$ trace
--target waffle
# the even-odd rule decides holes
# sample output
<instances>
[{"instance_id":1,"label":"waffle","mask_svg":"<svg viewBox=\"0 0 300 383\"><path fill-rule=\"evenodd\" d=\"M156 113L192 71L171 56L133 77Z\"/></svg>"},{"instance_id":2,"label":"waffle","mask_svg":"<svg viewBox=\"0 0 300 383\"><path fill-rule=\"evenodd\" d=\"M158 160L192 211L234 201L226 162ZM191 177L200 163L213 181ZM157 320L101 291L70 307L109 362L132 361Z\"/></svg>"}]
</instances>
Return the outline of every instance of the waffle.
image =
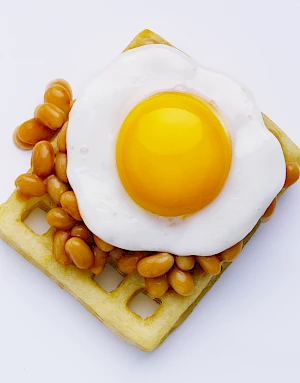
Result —
<instances>
[{"instance_id":1,"label":"waffle","mask_svg":"<svg viewBox=\"0 0 300 383\"><path fill-rule=\"evenodd\" d=\"M153 315L144 319L129 309L128 305L135 295L142 291L146 294L144 280L140 275L136 274L125 276L123 280L115 290L109 293L100 287L94 280L91 272L78 269L72 265L65 267L57 263L52 255L53 233L52 227L43 235L36 234L23 222L33 209L38 207L46 211L56 206L48 195L23 201L18 198L15 191L8 200L1 206L0 215L0 237L60 286L71 294L88 310L116 334L126 341L145 351L150 351L158 347L175 328L181 324L229 265L229 263L222 262L222 272L216 276L205 274L194 274L195 289L192 295L185 297L178 295L173 291L169 291L161 298L159 307ZM280 140L286 161L297 161L300 166L300 149L267 117L263 115L264 121L268 129L276 135ZM134 48L146 43L157 43L170 44L150 30L144 30L130 43L126 50ZM251 238L258 226L245 238L245 243ZM55 139L52 146L57 150Z\"/></svg>"}]
</instances>

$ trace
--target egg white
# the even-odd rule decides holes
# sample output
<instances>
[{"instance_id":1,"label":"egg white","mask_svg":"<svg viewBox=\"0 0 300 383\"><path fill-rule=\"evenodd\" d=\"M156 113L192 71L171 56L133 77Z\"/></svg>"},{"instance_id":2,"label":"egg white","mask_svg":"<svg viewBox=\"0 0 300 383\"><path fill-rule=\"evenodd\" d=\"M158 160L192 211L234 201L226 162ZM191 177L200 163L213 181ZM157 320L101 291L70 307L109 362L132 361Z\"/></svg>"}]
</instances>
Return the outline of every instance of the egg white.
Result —
<instances>
[{"instance_id":1,"label":"egg white","mask_svg":"<svg viewBox=\"0 0 300 383\"><path fill-rule=\"evenodd\" d=\"M219 253L241 240L251 231L271 202L282 188L285 180L285 162L281 147L277 140L267 129L249 91L232 79L224 75L204 68L188 56L172 47L161 45L148 45L124 53L102 71L100 75L91 82L77 99L70 114L67 136L68 162L68 178L77 198L81 214L86 225L95 234L107 242L123 249L132 250L164 251L183 256L192 254L206 256ZM116 166L116 142L120 128L127 115L139 102L153 94L164 91L178 91L198 95L213 103L226 123L230 133L232 142L232 163L228 178L219 196L204 209L183 219L179 217L171 218L156 216L142 209L129 197L120 180Z\"/></svg>"}]
</instances>

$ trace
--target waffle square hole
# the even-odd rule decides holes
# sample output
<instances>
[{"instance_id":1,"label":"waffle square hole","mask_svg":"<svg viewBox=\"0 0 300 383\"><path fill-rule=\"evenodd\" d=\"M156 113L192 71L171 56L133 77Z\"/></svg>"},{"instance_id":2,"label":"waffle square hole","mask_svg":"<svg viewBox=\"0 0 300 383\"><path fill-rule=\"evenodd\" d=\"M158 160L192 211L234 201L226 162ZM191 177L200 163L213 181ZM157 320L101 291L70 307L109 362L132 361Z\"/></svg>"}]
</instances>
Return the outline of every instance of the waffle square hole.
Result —
<instances>
[{"instance_id":1,"label":"waffle square hole","mask_svg":"<svg viewBox=\"0 0 300 383\"><path fill-rule=\"evenodd\" d=\"M37 234L41 235L45 233L49 230L50 227L46 220L46 216L47 214L45 211L38 207L34 208L29 214L23 221L29 228Z\"/></svg>"},{"instance_id":2,"label":"waffle square hole","mask_svg":"<svg viewBox=\"0 0 300 383\"><path fill-rule=\"evenodd\" d=\"M99 275L94 278L94 281L102 288L108 292L111 292L115 290L123 280L124 278L114 267L109 264L106 264L104 271Z\"/></svg>"},{"instance_id":3,"label":"waffle square hole","mask_svg":"<svg viewBox=\"0 0 300 383\"><path fill-rule=\"evenodd\" d=\"M145 294L141 292L139 292L130 302L128 305L129 309L136 313L138 315L143 319L144 319L151 316L156 312L159 307L159 303L158 303L149 297Z\"/></svg>"}]
</instances>

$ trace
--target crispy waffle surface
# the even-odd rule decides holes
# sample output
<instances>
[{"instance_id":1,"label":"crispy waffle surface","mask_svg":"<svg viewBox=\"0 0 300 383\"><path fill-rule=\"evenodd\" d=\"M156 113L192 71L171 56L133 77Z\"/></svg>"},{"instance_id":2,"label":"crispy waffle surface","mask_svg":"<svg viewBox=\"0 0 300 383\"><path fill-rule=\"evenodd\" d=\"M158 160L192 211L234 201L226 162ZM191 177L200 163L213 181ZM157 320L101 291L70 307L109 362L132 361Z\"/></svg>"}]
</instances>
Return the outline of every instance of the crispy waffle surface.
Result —
<instances>
[{"instance_id":1,"label":"crispy waffle surface","mask_svg":"<svg viewBox=\"0 0 300 383\"><path fill-rule=\"evenodd\" d=\"M151 351L158 347L174 329L181 324L230 264L223 262L222 271L218 276L212 276L207 274L193 275L195 287L192 295L185 297L178 295L173 291L169 291L159 300L160 306L153 315L143 319L127 307L134 296L140 292L146 293L144 279L139 274L127 275L115 290L109 293L100 287L94 280L91 272L77 269L74 265L62 266L55 261L52 251L54 229L50 228L45 234L41 235L35 233L23 222L30 213L37 208L47 211L56 206L48 195L23 201L18 198L17 193L13 192L8 201L1 206L0 215L0 237L62 288L71 294L91 313L108 327L115 334L144 351ZM286 161L297 161L300 166L300 149L267 117L263 115L264 121L268 129L279 138ZM135 37L124 51L146 44L158 43L170 45L168 42L150 30L144 30ZM245 239L244 243L248 242L258 227L258 224ZM57 152L56 140L51 142Z\"/></svg>"}]
</instances>

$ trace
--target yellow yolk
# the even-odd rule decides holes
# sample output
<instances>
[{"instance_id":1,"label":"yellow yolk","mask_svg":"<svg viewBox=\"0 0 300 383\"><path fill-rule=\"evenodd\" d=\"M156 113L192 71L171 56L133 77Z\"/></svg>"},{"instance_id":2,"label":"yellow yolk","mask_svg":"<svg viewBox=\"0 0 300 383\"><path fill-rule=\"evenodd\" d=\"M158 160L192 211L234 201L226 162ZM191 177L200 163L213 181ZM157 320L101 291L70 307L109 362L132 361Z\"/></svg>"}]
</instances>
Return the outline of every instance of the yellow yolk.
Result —
<instances>
[{"instance_id":1,"label":"yellow yolk","mask_svg":"<svg viewBox=\"0 0 300 383\"><path fill-rule=\"evenodd\" d=\"M211 104L201 98L188 94L177 92L167 92L154 95L138 104L128 115L120 130L117 142L116 153L117 167L122 184L129 195L136 203L146 210L157 215L171 217L195 213L207 205L218 196L227 178L231 162L231 141L225 126L220 120L217 112Z\"/></svg>"}]
</instances>

